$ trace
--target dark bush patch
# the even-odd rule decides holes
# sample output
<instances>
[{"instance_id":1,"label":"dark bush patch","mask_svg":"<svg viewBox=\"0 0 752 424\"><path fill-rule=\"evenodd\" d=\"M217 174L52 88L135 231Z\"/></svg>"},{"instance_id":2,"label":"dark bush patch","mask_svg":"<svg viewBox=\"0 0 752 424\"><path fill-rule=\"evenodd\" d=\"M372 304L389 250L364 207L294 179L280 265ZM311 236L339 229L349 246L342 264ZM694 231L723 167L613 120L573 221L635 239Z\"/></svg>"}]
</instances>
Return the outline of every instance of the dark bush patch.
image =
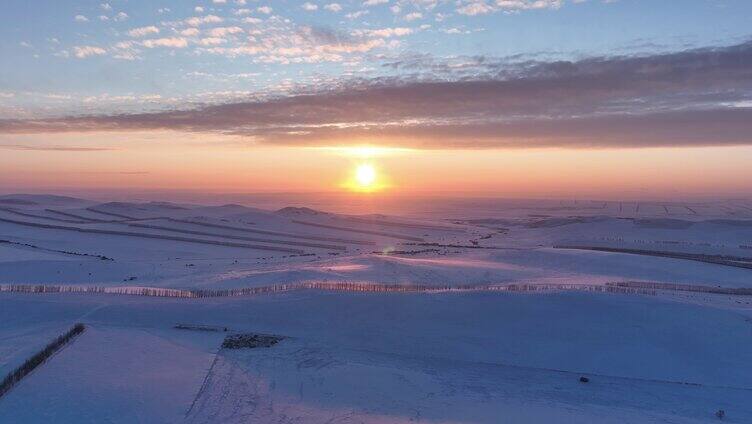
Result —
<instances>
[{"instance_id":1,"label":"dark bush patch","mask_svg":"<svg viewBox=\"0 0 752 424\"><path fill-rule=\"evenodd\" d=\"M220 347L230 349L253 348L262 347L270 347L276 344L285 338L281 336L267 335L251 333L247 334L238 334L227 336Z\"/></svg>"}]
</instances>

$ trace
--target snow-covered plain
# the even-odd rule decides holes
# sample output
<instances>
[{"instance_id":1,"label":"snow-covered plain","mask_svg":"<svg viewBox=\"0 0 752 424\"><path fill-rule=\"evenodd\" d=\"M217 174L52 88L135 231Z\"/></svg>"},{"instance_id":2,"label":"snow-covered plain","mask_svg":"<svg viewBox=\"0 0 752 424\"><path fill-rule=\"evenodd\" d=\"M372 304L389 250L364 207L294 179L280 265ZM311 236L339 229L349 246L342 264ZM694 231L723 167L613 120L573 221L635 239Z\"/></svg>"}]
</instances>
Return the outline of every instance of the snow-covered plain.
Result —
<instances>
[{"instance_id":1,"label":"snow-covered plain","mask_svg":"<svg viewBox=\"0 0 752 424\"><path fill-rule=\"evenodd\" d=\"M98 202L54 196L0 195L0 372L4 375L76 322L86 323L88 329L0 399L0 422L365 423L418 422L445 423L530 423L715 422L718 409L726 411L725 422L752 423L752 296L722 290L752 288L752 202L663 203L529 201L466 201L466 215L458 201L441 208L404 215L347 215L295 207L268 210L236 205L213 206L146 202ZM184 299L104 294L58 293L21 293L33 284L48 287L139 287L216 290L304 283L351 283L370 292L299 289L257 295ZM642 293L603 293L592 288L625 281L681 284L705 288L699 291L652 290ZM219 349L225 335L249 332L285 336L273 348ZM514 284L540 285L548 290L515 292L497 290ZM180 330L175 324L213 325L221 331ZM689 260L655 255L665 253L694 255ZM374 286L394 290L402 285L409 292L376 292ZM561 247L611 248L610 252Z\"/></svg>"}]
</instances>

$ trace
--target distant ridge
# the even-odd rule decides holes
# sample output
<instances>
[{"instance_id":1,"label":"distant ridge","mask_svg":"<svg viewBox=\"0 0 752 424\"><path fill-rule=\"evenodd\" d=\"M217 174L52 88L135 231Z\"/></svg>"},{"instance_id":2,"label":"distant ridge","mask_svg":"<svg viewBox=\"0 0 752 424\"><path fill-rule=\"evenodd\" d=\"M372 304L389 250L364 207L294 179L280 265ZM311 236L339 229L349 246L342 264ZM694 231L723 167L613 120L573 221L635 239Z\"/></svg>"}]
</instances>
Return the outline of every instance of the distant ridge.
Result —
<instances>
[{"instance_id":1,"label":"distant ridge","mask_svg":"<svg viewBox=\"0 0 752 424\"><path fill-rule=\"evenodd\" d=\"M282 215L294 215L299 216L303 215L307 216L326 215L330 215L329 213L321 211L306 207L295 207L290 206L279 209L275 213Z\"/></svg>"},{"instance_id":2,"label":"distant ridge","mask_svg":"<svg viewBox=\"0 0 752 424\"><path fill-rule=\"evenodd\" d=\"M65 205L88 203L89 201L82 199L73 197L47 194L9 194L0 196L0 203L10 204L25 205L52 204L67 204Z\"/></svg>"}]
</instances>

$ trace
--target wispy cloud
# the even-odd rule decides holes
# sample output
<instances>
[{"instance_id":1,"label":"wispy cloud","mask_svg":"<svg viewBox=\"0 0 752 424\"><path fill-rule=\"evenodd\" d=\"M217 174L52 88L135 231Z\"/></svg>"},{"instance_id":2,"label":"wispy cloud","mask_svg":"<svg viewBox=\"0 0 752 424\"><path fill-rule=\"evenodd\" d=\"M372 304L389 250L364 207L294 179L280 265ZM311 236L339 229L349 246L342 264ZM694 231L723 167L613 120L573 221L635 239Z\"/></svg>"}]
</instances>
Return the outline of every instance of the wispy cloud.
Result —
<instances>
[{"instance_id":1,"label":"wispy cloud","mask_svg":"<svg viewBox=\"0 0 752 424\"><path fill-rule=\"evenodd\" d=\"M78 58L82 59L91 56L104 55L106 52L106 50L100 47L94 46L74 46L73 51L74 49L74 55Z\"/></svg>"},{"instance_id":2,"label":"wispy cloud","mask_svg":"<svg viewBox=\"0 0 752 424\"><path fill-rule=\"evenodd\" d=\"M24 145L26 144L0 144L0 149L9 150L39 151L68 152L89 152L108 151L115 150L110 148L94 147L64 146Z\"/></svg>"},{"instance_id":3,"label":"wispy cloud","mask_svg":"<svg viewBox=\"0 0 752 424\"><path fill-rule=\"evenodd\" d=\"M193 17L189 18L184 21L185 24L190 26L194 26L194 27L206 24L211 24L220 23L224 21L224 19L218 16L214 15L205 15L207 16Z\"/></svg>"},{"instance_id":4,"label":"wispy cloud","mask_svg":"<svg viewBox=\"0 0 752 424\"><path fill-rule=\"evenodd\" d=\"M169 38L149 39L145 40L141 42L141 45L147 48L165 47L170 48L183 48L187 47L188 43L186 39L182 37L167 37Z\"/></svg>"},{"instance_id":5,"label":"wispy cloud","mask_svg":"<svg viewBox=\"0 0 752 424\"><path fill-rule=\"evenodd\" d=\"M350 34L333 30L327 27L295 26L289 23L274 20L258 25L252 38L240 44L235 43L231 45L206 48L200 52L230 57L251 56L255 61L265 63L299 63L342 62L349 56L368 53L373 50L389 46L385 38L388 36L405 35L406 29L396 29L389 33L385 32L380 36L368 31L361 31ZM215 28L208 33L216 37L243 32L239 27Z\"/></svg>"},{"instance_id":6,"label":"wispy cloud","mask_svg":"<svg viewBox=\"0 0 752 424\"><path fill-rule=\"evenodd\" d=\"M461 0L457 2L458 6L456 10L459 14L474 16L475 15L481 15L498 12L515 13L526 10L559 9L564 4L564 0L498 0L494 1L480 0ZM575 0L574 4L583 2Z\"/></svg>"},{"instance_id":7,"label":"wispy cloud","mask_svg":"<svg viewBox=\"0 0 752 424\"><path fill-rule=\"evenodd\" d=\"M149 35L158 34L160 31L160 29L152 25L153 26L148 26L136 28L132 29L128 31L128 35L135 38L142 37Z\"/></svg>"}]
</instances>

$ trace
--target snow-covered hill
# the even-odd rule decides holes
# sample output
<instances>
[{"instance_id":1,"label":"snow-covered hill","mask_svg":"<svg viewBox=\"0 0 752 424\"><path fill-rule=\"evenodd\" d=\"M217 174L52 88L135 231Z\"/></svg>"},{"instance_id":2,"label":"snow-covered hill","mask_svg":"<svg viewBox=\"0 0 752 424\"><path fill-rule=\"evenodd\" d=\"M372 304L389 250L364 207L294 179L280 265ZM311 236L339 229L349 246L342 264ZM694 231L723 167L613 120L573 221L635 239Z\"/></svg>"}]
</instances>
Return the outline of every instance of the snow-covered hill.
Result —
<instances>
[{"instance_id":1,"label":"snow-covered hill","mask_svg":"<svg viewBox=\"0 0 752 424\"><path fill-rule=\"evenodd\" d=\"M239 205L209 206L160 202L97 202L52 196L0 196L0 348L0 375L9 372L75 322L83 322L89 329L0 399L0 422L300 422L390 423L395 422L467 423L608 422L710 422L722 408L728 422L752 422L751 378L752 297L731 289L752 288L752 225L738 201L735 216L722 216L731 207L726 203L678 206L670 203L640 204L640 215L626 216L624 203L517 201L488 206L470 202L464 219L455 203L452 214L348 215L301 207L267 210ZM219 348L225 335L250 332L284 336L274 347L235 351ZM203 293L199 296L173 299L93 292L146 293L144 287L170 289L149 294ZM662 283L645 290L614 289L614 282ZM229 296L222 290L254 288L254 295ZM50 291L73 286L70 293L23 293Z\"/></svg>"}]
</instances>

